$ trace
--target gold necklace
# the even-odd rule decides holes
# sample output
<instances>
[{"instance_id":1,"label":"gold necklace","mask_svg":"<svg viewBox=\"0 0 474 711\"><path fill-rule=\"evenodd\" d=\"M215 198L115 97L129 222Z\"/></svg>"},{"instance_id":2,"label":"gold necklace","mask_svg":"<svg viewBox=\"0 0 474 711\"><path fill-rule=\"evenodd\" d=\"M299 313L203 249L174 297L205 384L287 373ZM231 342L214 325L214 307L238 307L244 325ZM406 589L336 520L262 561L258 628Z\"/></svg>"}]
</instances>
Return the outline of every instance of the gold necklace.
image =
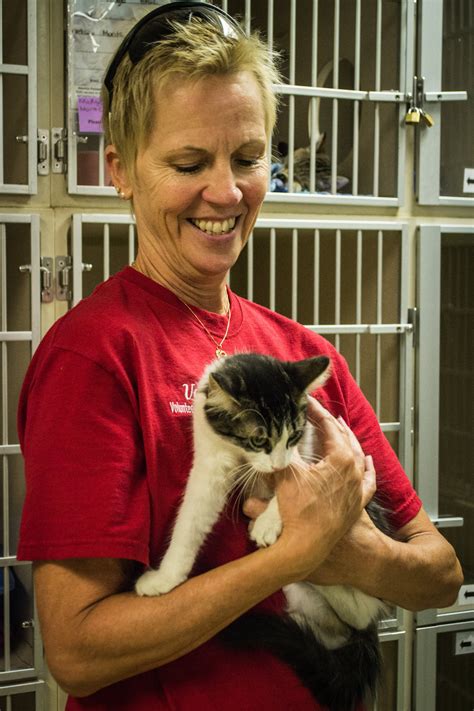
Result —
<instances>
[{"instance_id":1,"label":"gold necklace","mask_svg":"<svg viewBox=\"0 0 474 711\"><path fill-rule=\"evenodd\" d=\"M228 317L226 329L223 337L219 343L216 340L201 320L189 305L185 302L180 299L181 303L186 307L201 326L211 340L215 346L215 352L216 358L221 358L227 355L226 351L224 351L222 347L228 335L230 325L231 317L231 310L230 301L227 294L227 308L226 312Z\"/></svg>"}]
</instances>

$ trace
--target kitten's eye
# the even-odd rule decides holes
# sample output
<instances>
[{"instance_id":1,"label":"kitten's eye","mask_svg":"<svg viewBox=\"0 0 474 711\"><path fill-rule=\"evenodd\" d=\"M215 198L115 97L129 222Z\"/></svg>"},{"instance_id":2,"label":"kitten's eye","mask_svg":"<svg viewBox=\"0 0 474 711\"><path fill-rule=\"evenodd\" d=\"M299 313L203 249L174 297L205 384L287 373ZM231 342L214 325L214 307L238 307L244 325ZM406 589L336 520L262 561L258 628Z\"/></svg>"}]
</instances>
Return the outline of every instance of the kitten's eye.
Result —
<instances>
[{"instance_id":1,"label":"kitten's eye","mask_svg":"<svg viewBox=\"0 0 474 711\"><path fill-rule=\"evenodd\" d=\"M289 437L287 443L287 447L291 447L296 445L301 438L303 433L302 431L296 431Z\"/></svg>"},{"instance_id":2,"label":"kitten's eye","mask_svg":"<svg viewBox=\"0 0 474 711\"><path fill-rule=\"evenodd\" d=\"M267 443L268 437L264 435L257 435L249 438L249 442L252 448L255 449L262 449L265 445Z\"/></svg>"}]
</instances>

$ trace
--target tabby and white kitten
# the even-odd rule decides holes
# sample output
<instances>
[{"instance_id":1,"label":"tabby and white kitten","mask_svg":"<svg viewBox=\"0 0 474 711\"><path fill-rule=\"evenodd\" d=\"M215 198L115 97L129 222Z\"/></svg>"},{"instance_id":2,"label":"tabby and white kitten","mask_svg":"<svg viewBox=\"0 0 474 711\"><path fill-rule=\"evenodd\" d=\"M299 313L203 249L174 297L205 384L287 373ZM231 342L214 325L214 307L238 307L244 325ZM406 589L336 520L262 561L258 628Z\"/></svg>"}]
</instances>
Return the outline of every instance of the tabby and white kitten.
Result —
<instances>
[{"instance_id":1,"label":"tabby and white kitten","mask_svg":"<svg viewBox=\"0 0 474 711\"><path fill-rule=\"evenodd\" d=\"M297 148L293 152L293 168L294 184L293 188L295 192L305 191L308 192L311 190L311 146ZM326 133L321 133L315 147L315 188L316 192L331 192L331 159L328 154L324 151L324 146L326 138ZM289 162L288 147L281 143L279 146L285 156L282 170L274 177L279 177L284 179L287 184L288 180ZM345 176L336 175L336 192L341 192L348 184L350 179Z\"/></svg>"},{"instance_id":2,"label":"tabby and white kitten","mask_svg":"<svg viewBox=\"0 0 474 711\"><path fill-rule=\"evenodd\" d=\"M303 457L314 459L312 437L316 430L306 422L307 394L324 384L330 374L330 361L325 355L291 363L255 354L239 354L214 361L199 382L194 403L194 461L172 533L171 541L158 569L145 572L135 584L138 595L154 596L166 593L187 579L205 539L214 526L232 491L246 485L245 495L264 496L270 500L267 510L256 519L249 535L260 547L274 544L282 530L276 497L268 488L269 475L290 465L298 447ZM380 665L376 623L388 610L383 602L349 586L319 586L303 582L286 586L287 614L280 616L261 613L244 615L222 634L231 644L269 650L291 665L319 702L336 711L349 711L374 690ZM383 528L383 521L375 504L370 504L367 510L377 525Z\"/></svg>"}]
</instances>

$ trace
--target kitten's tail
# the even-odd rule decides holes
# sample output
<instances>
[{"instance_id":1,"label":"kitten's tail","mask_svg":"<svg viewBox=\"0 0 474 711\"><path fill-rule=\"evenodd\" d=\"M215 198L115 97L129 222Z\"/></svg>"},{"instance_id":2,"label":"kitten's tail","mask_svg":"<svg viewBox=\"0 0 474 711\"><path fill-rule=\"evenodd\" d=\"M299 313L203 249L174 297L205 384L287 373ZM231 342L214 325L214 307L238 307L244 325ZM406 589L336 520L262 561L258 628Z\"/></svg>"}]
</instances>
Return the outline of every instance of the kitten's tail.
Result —
<instances>
[{"instance_id":1,"label":"kitten's tail","mask_svg":"<svg viewBox=\"0 0 474 711\"><path fill-rule=\"evenodd\" d=\"M359 704L374 697L381 666L381 661L377 633L375 625L363 631L354 630L353 635L346 645L337 649L329 650L317 640L309 627L300 627L289 615L280 616L262 613L256 613L242 616L220 634L225 642L237 648L265 650L272 653L290 666L320 704L327 706L332 711L355 711Z\"/></svg>"}]
</instances>

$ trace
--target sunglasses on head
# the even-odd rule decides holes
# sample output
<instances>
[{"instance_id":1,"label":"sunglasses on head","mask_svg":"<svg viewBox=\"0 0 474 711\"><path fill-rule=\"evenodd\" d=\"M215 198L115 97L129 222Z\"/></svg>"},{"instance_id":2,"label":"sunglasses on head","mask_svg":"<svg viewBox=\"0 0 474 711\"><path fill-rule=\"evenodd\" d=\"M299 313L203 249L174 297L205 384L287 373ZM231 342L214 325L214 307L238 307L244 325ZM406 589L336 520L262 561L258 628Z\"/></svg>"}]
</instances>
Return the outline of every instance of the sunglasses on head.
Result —
<instances>
[{"instance_id":1,"label":"sunglasses on head","mask_svg":"<svg viewBox=\"0 0 474 711\"><path fill-rule=\"evenodd\" d=\"M220 34L235 38L244 35L243 31L235 20L220 8L200 1L191 2L177 1L161 6L144 16L130 31L126 36L119 47L108 69L104 79L104 83L109 95L109 112L112 103L113 91L113 82L117 69L127 52L134 66L161 40L174 32L172 22L188 22L196 17L207 25L213 26Z\"/></svg>"}]
</instances>

